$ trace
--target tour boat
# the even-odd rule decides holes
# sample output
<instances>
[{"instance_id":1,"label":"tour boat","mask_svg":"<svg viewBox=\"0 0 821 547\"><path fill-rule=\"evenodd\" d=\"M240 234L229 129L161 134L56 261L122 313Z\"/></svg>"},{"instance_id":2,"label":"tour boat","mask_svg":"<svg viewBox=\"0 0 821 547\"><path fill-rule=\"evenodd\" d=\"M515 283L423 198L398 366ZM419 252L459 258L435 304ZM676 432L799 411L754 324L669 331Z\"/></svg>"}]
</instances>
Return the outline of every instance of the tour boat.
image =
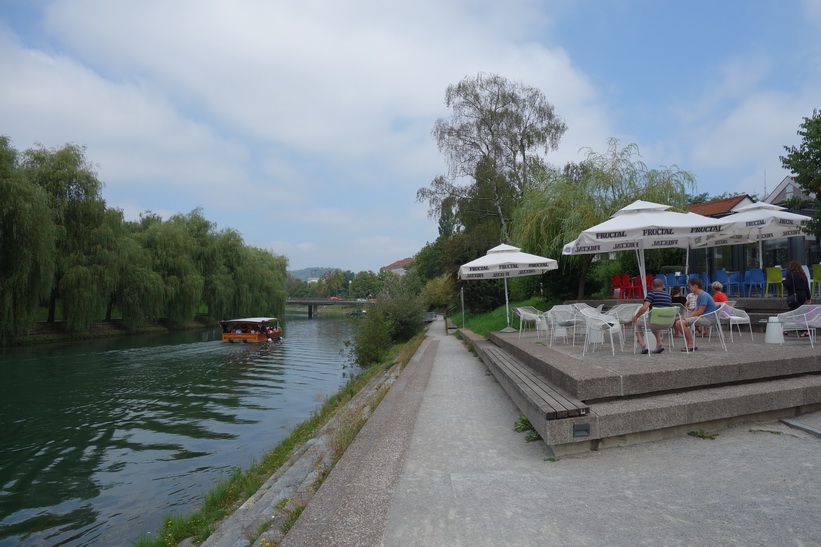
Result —
<instances>
[{"instance_id":1,"label":"tour boat","mask_svg":"<svg viewBox=\"0 0 821 547\"><path fill-rule=\"evenodd\" d=\"M282 333L278 318L262 317L254 317L219 321L222 328L222 341L226 343L242 343L275 342L281 341Z\"/></svg>"}]
</instances>

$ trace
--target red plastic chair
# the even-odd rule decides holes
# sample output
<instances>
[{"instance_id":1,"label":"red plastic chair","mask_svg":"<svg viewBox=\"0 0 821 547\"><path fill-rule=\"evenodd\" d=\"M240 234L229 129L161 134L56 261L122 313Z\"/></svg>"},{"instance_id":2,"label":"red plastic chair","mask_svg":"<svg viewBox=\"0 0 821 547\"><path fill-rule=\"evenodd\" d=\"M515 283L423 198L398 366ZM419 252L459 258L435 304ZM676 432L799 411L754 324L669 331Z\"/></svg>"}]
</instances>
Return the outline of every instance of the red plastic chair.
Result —
<instances>
[{"instance_id":1,"label":"red plastic chair","mask_svg":"<svg viewBox=\"0 0 821 547\"><path fill-rule=\"evenodd\" d=\"M622 290L622 298L636 298L636 289L640 287L638 287L634 284L629 275L625 274L621 274Z\"/></svg>"},{"instance_id":2,"label":"red plastic chair","mask_svg":"<svg viewBox=\"0 0 821 547\"><path fill-rule=\"evenodd\" d=\"M616 298L616 291L619 290L619 298L623 298L622 291L622 287L621 280L619 275L612 275L612 285L611 298Z\"/></svg>"},{"instance_id":3,"label":"red plastic chair","mask_svg":"<svg viewBox=\"0 0 821 547\"><path fill-rule=\"evenodd\" d=\"M646 274L646 277L645 284L647 292L651 291L652 289L652 284L654 277L652 274Z\"/></svg>"}]
</instances>

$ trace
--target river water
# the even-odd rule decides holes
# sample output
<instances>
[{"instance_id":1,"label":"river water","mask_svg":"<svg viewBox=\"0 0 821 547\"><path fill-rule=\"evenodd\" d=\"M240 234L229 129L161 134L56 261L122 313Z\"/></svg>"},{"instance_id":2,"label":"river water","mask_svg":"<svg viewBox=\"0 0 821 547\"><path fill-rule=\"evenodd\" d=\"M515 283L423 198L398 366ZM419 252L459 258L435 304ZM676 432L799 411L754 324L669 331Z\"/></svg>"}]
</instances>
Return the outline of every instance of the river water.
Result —
<instances>
[{"instance_id":1,"label":"river water","mask_svg":"<svg viewBox=\"0 0 821 547\"><path fill-rule=\"evenodd\" d=\"M206 492L237 468L244 468L267 452L341 387L355 371L341 351L349 335L345 317L287 315L283 344L222 344L218 329L78 342L73 344L0 349L0 545L131 545L142 532L158 532L164 515L190 512L199 506Z\"/></svg>"}]
</instances>

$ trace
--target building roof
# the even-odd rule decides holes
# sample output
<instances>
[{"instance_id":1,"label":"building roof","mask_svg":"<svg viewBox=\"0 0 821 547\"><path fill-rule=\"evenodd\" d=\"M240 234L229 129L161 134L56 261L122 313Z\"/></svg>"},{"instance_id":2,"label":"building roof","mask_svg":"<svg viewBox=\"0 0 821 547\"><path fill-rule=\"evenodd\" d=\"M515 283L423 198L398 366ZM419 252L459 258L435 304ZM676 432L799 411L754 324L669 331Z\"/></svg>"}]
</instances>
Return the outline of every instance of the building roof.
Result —
<instances>
[{"instance_id":1,"label":"building roof","mask_svg":"<svg viewBox=\"0 0 821 547\"><path fill-rule=\"evenodd\" d=\"M392 270L406 267L409 264L415 260L415 257L409 257L411 258L406 258L395 262L387 266L380 269L388 269Z\"/></svg>"},{"instance_id":2,"label":"building roof","mask_svg":"<svg viewBox=\"0 0 821 547\"><path fill-rule=\"evenodd\" d=\"M733 209L740 205L744 205L744 199L753 204L753 201L747 193L727 198L694 204L687 208L688 211L705 216L723 216L731 213Z\"/></svg>"}]
</instances>

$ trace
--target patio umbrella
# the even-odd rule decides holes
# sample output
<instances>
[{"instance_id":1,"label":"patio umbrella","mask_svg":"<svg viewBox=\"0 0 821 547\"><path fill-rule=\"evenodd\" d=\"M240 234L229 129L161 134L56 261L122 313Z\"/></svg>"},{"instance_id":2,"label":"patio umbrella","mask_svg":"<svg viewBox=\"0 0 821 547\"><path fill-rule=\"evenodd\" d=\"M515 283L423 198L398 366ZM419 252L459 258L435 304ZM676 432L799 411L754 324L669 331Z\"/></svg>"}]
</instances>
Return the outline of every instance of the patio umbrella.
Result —
<instances>
[{"instance_id":1,"label":"patio umbrella","mask_svg":"<svg viewBox=\"0 0 821 547\"><path fill-rule=\"evenodd\" d=\"M536 275L557 269L558 265L556 260L522 252L518 247L502 244L491 249L483 256L463 265L459 269L458 278L465 280L488 279L504 279L507 328L510 328L510 320L507 282L507 278Z\"/></svg>"},{"instance_id":2,"label":"patio umbrella","mask_svg":"<svg viewBox=\"0 0 821 547\"><path fill-rule=\"evenodd\" d=\"M811 219L810 217L790 212L783 207L765 202L758 202L737 208L735 213L720 219L732 223L727 229L727 236L696 243L694 247L707 247L758 242L759 246L759 267L763 269L763 241L767 239L774 239L803 236L801 225Z\"/></svg>"},{"instance_id":3,"label":"patio umbrella","mask_svg":"<svg viewBox=\"0 0 821 547\"><path fill-rule=\"evenodd\" d=\"M641 200L637 201L617 211L609 220L582 231L577 239L565 245L563 249L563 255L589 254L629 250L636 250L641 280L645 279L646 273L644 253L645 249L668 248L687 248L697 242L707 242L725 235L730 223L725 219L715 219L691 213L680 213L668 210L670 206ZM646 285L642 282L642 286L646 295Z\"/></svg>"}]
</instances>

